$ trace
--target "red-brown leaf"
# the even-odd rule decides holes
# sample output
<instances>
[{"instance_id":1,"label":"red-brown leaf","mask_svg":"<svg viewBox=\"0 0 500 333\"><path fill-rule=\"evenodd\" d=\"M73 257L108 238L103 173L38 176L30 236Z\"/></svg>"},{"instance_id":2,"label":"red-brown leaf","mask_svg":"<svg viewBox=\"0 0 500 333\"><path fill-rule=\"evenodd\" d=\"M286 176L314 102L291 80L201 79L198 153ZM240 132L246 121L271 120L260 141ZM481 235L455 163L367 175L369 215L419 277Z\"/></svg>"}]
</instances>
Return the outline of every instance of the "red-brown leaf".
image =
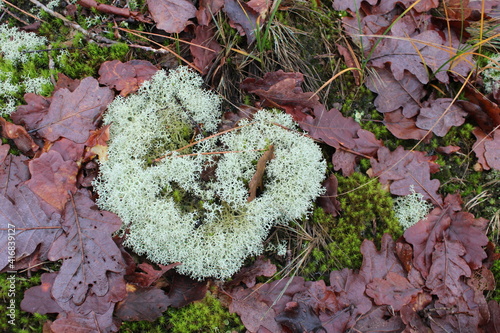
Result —
<instances>
[{"instance_id":1,"label":"red-brown leaf","mask_svg":"<svg viewBox=\"0 0 500 333\"><path fill-rule=\"evenodd\" d=\"M43 211L39 202L39 198L28 188L22 185L13 188L10 197L12 201L0 194L0 271L7 266L10 270L25 268L17 265L8 266L9 262L8 246L12 246L9 236L15 237L15 261L19 262L23 259L33 254L39 248L38 254L40 260L46 260L49 249L54 241L62 232L60 221L60 215L54 213L49 216Z\"/></svg>"},{"instance_id":2,"label":"red-brown leaf","mask_svg":"<svg viewBox=\"0 0 500 333\"><path fill-rule=\"evenodd\" d=\"M55 92L47 114L38 124L37 129L39 134L46 139L50 141L55 141L60 137L65 137L78 143L83 143L88 139L90 131L95 129L97 121L103 112L114 97L112 91L106 87L99 87L98 81L90 77L83 79L77 89L73 93L66 89L61 89Z\"/></svg>"},{"instance_id":3,"label":"red-brown leaf","mask_svg":"<svg viewBox=\"0 0 500 333\"><path fill-rule=\"evenodd\" d=\"M27 164L28 159L23 156L17 156L9 154L8 153L10 146L6 144L0 146L0 194L4 196L12 199L17 185L29 179L30 175L29 170Z\"/></svg>"},{"instance_id":4,"label":"red-brown leaf","mask_svg":"<svg viewBox=\"0 0 500 333\"><path fill-rule=\"evenodd\" d=\"M145 81L150 79L158 70L158 68L147 61L141 60L133 60L123 63L118 60L104 62L99 69L99 83L106 85L119 91L121 96L126 96L138 90L141 84Z\"/></svg>"},{"instance_id":5,"label":"red-brown leaf","mask_svg":"<svg viewBox=\"0 0 500 333\"><path fill-rule=\"evenodd\" d=\"M159 265L160 269L158 270L148 263L144 262L136 266L144 272L135 272L131 275L127 276L127 281L135 284L141 287L149 287L155 282L159 279L168 271L177 266L181 263L176 263L165 266L163 265Z\"/></svg>"},{"instance_id":6,"label":"red-brown leaf","mask_svg":"<svg viewBox=\"0 0 500 333\"><path fill-rule=\"evenodd\" d=\"M45 314L50 313L59 313L64 311L51 296L51 292L54 281L58 273L54 272L52 273L45 273L41 275L41 285L33 287L25 291L23 299L21 303L21 309L28 312L33 313Z\"/></svg>"},{"instance_id":7,"label":"red-brown leaf","mask_svg":"<svg viewBox=\"0 0 500 333\"><path fill-rule=\"evenodd\" d=\"M255 12L252 8L247 5L246 3L239 0L225 0L223 10L230 19L230 25L235 28L239 31L240 35L246 35L247 39L247 43L250 44L255 41L255 32L258 26L258 22L259 14Z\"/></svg>"},{"instance_id":8,"label":"red-brown leaf","mask_svg":"<svg viewBox=\"0 0 500 333\"><path fill-rule=\"evenodd\" d=\"M440 98L427 103L421 109L416 121L416 126L425 130L431 130L435 134L442 137L447 134L451 127L455 126L459 126L463 124L467 113L458 106L454 104L450 106L452 99L450 98Z\"/></svg>"},{"instance_id":9,"label":"red-brown leaf","mask_svg":"<svg viewBox=\"0 0 500 333\"><path fill-rule=\"evenodd\" d=\"M200 25L195 28L195 38L191 41L194 45L190 45L190 50L193 57L193 61L196 67L201 69L203 75L208 73L210 67L220 51L223 49L219 44L214 38L214 26L204 26ZM206 47L204 48L198 47L196 45L200 45Z\"/></svg>"},{"instance_id":10,"label":"red-brown leaf","mask_svg":"<svg viewBox=\"0 0 500 333\"><path fill-rule=\"evenodd\" d=\"M212 20L212 16L218 13L220 9L224 6L224 0L200 0L198 7L199 7L196 13L196 17L199 25L207 26Z\"/></svg>"},{"instance_id":11,"label":"red-brown leaf","mask_svg":"<svg viewBox=\"0 0 500 333\"><path fill-rule=\"evenodd\" d=\"M127 284L127 297L116 305L115 315L122 320L127 321L134 321L147 320L152 322L162 315L162 313L169 307L169 299L161 289L150 287L141 287L131 284Z\"/></svg>"},{"instance_id":12,"label":"red-brown leaf","mask_svg":"<svg viewBox=\"0 0 500 333\"><path fill-rule=\"evenodd\" d=\"M415 288L405 277L390 271L384 279L377 278L366 287L366 294L374 299L374 302L378 305L390 305L396 311L400 311L403 306L407 304L410 304L417 294L423 291L419 288Z\"/></svg>"},{"instance_id":13,"label":"red-brown leaf","mask_svg":"<svg viewBox=\"0 0 500 333\"><path fill-rule=\"evenodd\" d=\"M228 285L235 286L242 282L249 288L253 287L256 283L256 278L262 276L271 277L275 274L277 270L276 265L272 264L269 259L265 260L263 257L259 257L251 266L242 268L239 272L235 274Z\"/></svg>"},{"instance_id":14,"label":"red-brown leaf","mask_svg":"<svg viewBox=\"0 0 500 333\"><path fill-rule=\"evenodd\" d=\"M17 124L24 125L28 130L32 130L38 128L40 123L44 119L48 112L52 99L37 95L33 93L29 93L24 95L24 99L28 105L23 105L19 106L15 112L11 114L12 120Z\"/></svg>"},{"instance_id":15,"label":"red-brown leaf","mask_svg":"<svg viewBox=\"0 0 500 333\"><path fill-rule=\"evenodd\" d=\"M65 234L60 236L53 244L49 253L49 259L53 261L63 259L63 264L59 274L55 281L52 294L58 302L72 301L76 305L82 304L87 296L87 292L91 292L97 296L102 296L109 292L110 287L108 281L107 272L123 272L125 266L119 249L111 238L112 233L118 230L122 221L113 213L97 210L95 204L90 198L87 190L80 190L73 197L70 203L66 206L63 223Z\"/></svg>"},{"instance_id":16,"label":"red-brown leaf","mask_svg":"<svg viewBox=\"0 0 500 333\"><path fill-rule=\"evenodd\" d=\"M4 118L0 117L0 127L2 128L1 135L6 138L13 140L18 149L26 155L30 156L40 148L33 140L24 127L8 122Z\"/></svg>"},{"instance_id":17,"label":"red-brown leaf","mask_svg":"<svg viewBox=\"0 0 500 333\"><path fill-rule=\"evenodd\" d=\"M191 23L188 19L195 17L196 12L196 8L191 1L185 0L148 0L147 3L149 11L157 25L157 28L170 33L178 33L184 30L185 27Z\"/></svg>"},{"instance_id":18,"label":"red-brown leaf","mask_svg":"<svg viewBox=\"0 0 500 333\"><path fill-rule=\"evenodd\" d=\"M78 171L77 163L71 160L65 161L59 152L53 150L44 153L38 158L33 159L29 163L29 168L31 175L31 179L26 182L27 186L42 199L57 209L61 212L70 196L69 192L75 193L76 189L76 178Z\"/></svg>"},{"instance_id":19,"label":"red-brown leaf","mask_svg":"<svg viewBox=\"0 0 500 333\"><path fill-rule=\"evenodd\" d=\"M170 287L170 292L168 293L169 305L178 308L185 306L193 301L200 300L204 298L208 289L208 285L206 281L198 281L194 280L189 277L183 275L175 274L172 280Z\"/></svg>"}]
</instances>

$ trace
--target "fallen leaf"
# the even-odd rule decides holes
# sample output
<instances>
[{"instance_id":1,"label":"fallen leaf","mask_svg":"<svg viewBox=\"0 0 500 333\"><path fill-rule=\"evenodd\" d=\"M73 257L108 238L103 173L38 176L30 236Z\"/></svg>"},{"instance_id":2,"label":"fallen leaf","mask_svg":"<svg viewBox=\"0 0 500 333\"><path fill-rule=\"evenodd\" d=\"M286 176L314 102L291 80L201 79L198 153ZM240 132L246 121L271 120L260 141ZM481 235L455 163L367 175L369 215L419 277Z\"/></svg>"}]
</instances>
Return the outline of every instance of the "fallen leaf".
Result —
<instances>
[{"instance_id":1,"label":"fallen leaf","mask_svg":"<svg viewBox=\"0 0 500 333\"><path fill-rule=\"evenodd\" d=\"M163 265L159 265L159 270L156 269L151 265L145 262L136 266L144 272L135 272L131 275L127 275L127 281L135 284L141 287L149 287L155 282L159 279L168 271L177 266L181 263L176 263L165 266Z\"/></svg>"},{"instance_id":2,"label":"fallen leaf","mask_svg":"<svg viewBox=\"0 0 500 333\"><path fill-rule=\"evenodd\" d=\"M432 132L438 136L442 137L446 135L452 126L459 126L463 124L467 113L458 106L454 104L450 106L452 99L450 98L439 98L425 103L421 109L416 121L416 126L425 130L432 130Z\"/></svg>"},{"instance_id":3,"label":"fallen leaf","mask_svg":"<svg viewBox=\"0 0 500 333\"><path fill-rule=\"evenodd\" d=\"M0 127L2 128L1 135L6 138L13 140L18 149L26 155L31 155L39 149L39 147L33 140L24 127L8 122L4 118L0 117Z\"/></svg>"},{"instance_id":4,"label":"fallen leaf","mask_svg":"<svg viewBox=\"0 0 500 333\"><path fill-rule=\"evenodd\" d=\"M486 332L495 333L500 333L500 304L494 300L490 300L488 303L488 307L491 315L491 321L485 326L485 330Z\"/></svg>"},{"instance_id":5,"label":"fallen leaf","mask_svg":"<svg viewBox=\"0 0 500 333\"><path fill-rule=\"evenodd\" d=\"M118 60L104 62L99 69L99 83L103 84L120 92L121 97L137 91L143 82L151 79L154 74L158 71L158 68L147 61L141 60L133 60L123 63Z\"/></svg>"},{"instance_id":6,"label":"fallen leaf","mask_svg":"<svg viewBox=\"0 0 500 333\"><path fill-rule=\"evenodd\" d=\"M282 313L275 317L275 320L282 325L287 327L292 333L315 332L325 330L321 323L318 316L314 312L310 305L302 302L288 302L285 309Z\"/></svg>"},{"instance_id":7,"label":"fallen leaf","mask_svg":"<svg viewBox=\"0 0 500 333\"><path fill-rule=\"evenodd\" d=\"M324 188L325 187L326 191L323 195L318 198L318 203L324 210L326 212L333 215L333 216L337 216L341 210L340 202L337 200L338 186L338 180L333 172L323 183Z\"/></svg>"},{"instance_id":8,"label":"fallen leaf","mask_svg":"<svg viewBox=\"0 0 500 333\"><path fill-rule=\"evenodd\" d=\"M492 169L500 170L500 129L497 129L493 134L493 140L489 140L484 142L485 151L484 154L485 159L489 167L494 168Z\"/></svg>"},{"instance_id":9,"label":"fallen leaf","mask_svg":"<svg viewBox=\"0 0 500 333\"><path fill-rule=\"evenodd\" d=\"M249 197L247 198L247 202L251 201L257 197L257 190L259 189L263 190L263 178L267 162L274 158L274 146L270 145L263 155L258 160L255 173L252 177L248 184L249 188Z\"/></svg>"},{"instance_id":10,"label":"fallen leaf","mask_svg":"<svg viewBox=\"0 0 500 333\"><path fill-rule=\"evenodd\" d=\"M214 39L214 27L200 25L195 28L195 38L191 41L190 50L193 57L193 61L196 67L201 69L203 75L208 73L213 62L217 58L218 54L222 49L218 42ZM205 48L198 47L197 45L204 46Z\"/></svg>"},{"instance_id":11,"label":"fallen leaf","mask_svg":"<svg viewBox=\"0 0 500 333\"><path fill-rule=\"evenodd\" d=\"M114 308L112 306L105 314L90 313L86 315L83 315L76 312L72 312L58 318L50 325L51 332L56 333L63 333L67 332L78 333L97 333L117 332L118 328L113 320L113 312Z\"/></svg>"},{"instance_id":12,"label":"fallen leaf","mask_svg":"<svg viewBox=\"0 0 500 333\"><path fill-rule=\"evenodd\" d=\"M200 300L204 298L208 289L208 285L206 281L198 281L194 280L189 277L183 275L175 274L171 282L170 287L170 291L168 294L169 306L178 308L183 307L195 301Z\"/></svg>"},{"instance_id":13,"label":"fallen leaf","mask_svg":"<svg viewBox=\"0 0 500 333\"><path fill-rule=\"evenodd\" d=\"M224 5L224 0L200 0L196 14L197 21L199 25L206 26L211 22L213 16L219 12Z\"/></svg>"},{"instance_id":14,"label":"fallen leaf","mask_svg":"<svg viewBox=\"0 0 500 333\"><path fill-rule=\"evenodd\" d=\"M7 266L11 270L25 268L14 266L14 264L31 255L38 249L38 254L39 260L46 260L49 249L54 241L62 232L60 221L61 218L59 214L55 213L48 215L42 210L38 198L30 189L23 185L13 188L10 194L11 200L0 194L0 271ZM15 242L15 254L9 248L14 238Z\"/></svg>"},{"instance_id":15,"label":"fallen leaf","mask_svg":"<svg viewBox=\"0 0 500 333\"><path fill-rule=\"evenodd\" d=\"M231 280L227 286L236 286L242 282L249 288L255 286L257 277L263 276L267 277L271 277L275 274L277 270L276 265L272 264L269 259L265 260L261 255L252 265L248 267L244 267L237 273L233 276Z\"/></svg>"},{"instance_id":16,"label":"fallen leaf","mask_svg":"<svg viewBox=\"0 0 500 333\"><path fill-rule=\"evenodd\" d=\"M22 155L18 156L9 154L8 153L10 146L6 144L0 146L0 155L4 153L3 158L0 156L0 194L6 197L13 199L13 195L16 190L15 189L19 184L29 179L30 177L29 169L27 165L28 158Z\"/></svg>"},{"instance_id":17,"label":"fallen leaf","mask_svg":"<svg viewBox=\"0 0 500 333\"><path fill-rule=\"evenodd\" d=\"M391 112L384 113L384 124L394 136L400 139L404 139L423 140L428 143L432 137L432 133L430 133L426 130L422 130L416 126L416 122L414 118L406 118L402 113L402 108Z\"/></svg>"},{"instance_id":18,"label":"fallen leaf","mask_svg":"<svg viewBox=\"0 0 500 333\"><path fill-rule=\"evenodd\" d=\"M49 313L59 313L64 311L51 296L51 292L53 284L58 272L54 272L52 273L43 273L41 276L41 285L30 288L24 292L24 297L20 304L22 310L32 313L46 314Z\"/></svg>"},{"instance_id":19,"label":"fallen leaf","mask_svg":"<svg viewBox=\"0 0 500 333\"><path fill-rule=\"evenodd\" d=\"M84 302L88 292L91 292L97 296L102 296L109 292L110 287L108 281L107 272L119 273L124 271L124 263L119 249L111 238L112 233L119 229L121 221L116 215L109 212L97 210L95 204L89 197L89 193L85 190L79 190L72 198L65 210L62 223L65 233L54 242L49 252L48 258L53 261L63 259L63 263L59 274L54 283L52 295L59 303L71 301L77 306Z\"/></svg>"},{"instance_id":20,"label":"fallen leaf","mask_svg":"<svg viewBox=\"0 0 500 333\"><path fill-rule=\"evenodd\" d=\"M65 161L59 152L52 150L44 154L39 157L34 159L29 162L29 168L31 175L31 179L26 182L27 186L42 199L60 211L63 209L71 194L76 192L76 177L78 172L78 168L75 162L70 160Z\"/></svg>"},{"instance_id":21,"label":"fallen leaf","mask_svg":"<svg viewBox=\"0 0 500 333\"><path fill-rule=\"evenodd\" d=\"M230 21L230 25L235 28L239 31L240 35L246 35L247 42L250 46L255 40L255 33L257 29L260 25L258 22L259 14L249 7L248 4L239 0L225 0L223 10L226 14Z\"/></svg>"},{"instance_id":22,"label":"fallen leaf","mask_svg":"<svg viewBox=\"0 0 500 333\"><path fill-rule=\"evenodd\" d=\"M367 285L366 290L366 294L374 299L375 304L380 305L389 305L396 311L400 311L403 306L411 303L414 298L416 298L417 294L421 293L422 289L414 287L405 277L393 272L389 272L384 279L377 278Z\"/></svg>"},{"instance_id":23,"label":"fallen leaf","mask_svg":"<svg viewBox=\"0 0 500 333\"><path fill-rule=\"evenodd\" d=\"M47 114L38 124L37 129L38 133L47 140L51 141L55 141L61 137L65 137L77 143L83 143L88 139L90 130L96 129L96 122L114 97L112 91L106 87L99 87L98 81L90 77L83 79L77 89L73 93L66 89L61 89L55 92Z\"/></svg>"},{"instance_id":24,"label":"fallen leaf","mask_svg":"<svg viewBox=\"0 0 500 333\"><path fill-rule=\"evenodd\" d=\"M445 147L440 147L436 148L436 151L443 154L449 155L460 151L461 148L458 146L449 145Z\"/></svg>"},{"instance_id":25,"label":"fallen leaf","mask_svg":"<svg viewBox=\"0 0 500 333\"><path fill-rule=\"evenodd\" d=\"M461 297L464 291L459 282L462 276L471 277L471 270L465 261L462 257L465 253L465 248L458 242L445 239L441 242L437 243L432 254L432 264L426 282L426 286L430 289L432 294L438 296L440 303L450 306L457 304L457 298Z\"/></svg>"},{"instance_id":26,"label":"fallen leaf","mask_svg":"<svg viewBox=\"0 0 500 333\"><path fill-rule=\"evenodd\" d=\"M116 316L120 319L126 321L136 321L147 320L152 322L162 315L162 314L168 307L169 303L169 299L161 289L150 287L141 287L131 284L127 284L127 295L125 299L117 304L114 314Z\"/></svg>"},{"instance_id":27,"label":"fallen leaf","mask_svg":"<svg viewBox=\"0 0 500 333\"><path fill-rule=\"evenodd\" d=\"M374 104L378 111L382 113L391 112L402 108L402 113L405 118L410 118L416 116L422 106L420 102L426 93L422 84L415 76L408 72L404 72L400 79L396 79L390 71L384 68L375 68L372 74L367 77L366 87L379 95L375 99Z\"/></svg>"},{"instance_id":28,"label":"fallen leaf","mask_svg":"<svg viewBox=\"0 0 500 333\"><path fill-rule=\"evenodd\" d=\"M28 130L32 130L38 128L40 123L46 116L49 110L52 98L48 98L31 93L24 94L24 100L26 101L27 105L18 106L15 112L10 115L14 123L25 126Z\"/></svg>"},{"instance_id":29,"label":"fallen leaf","mask_svg":"<svg viewBox=\"0 0 500 333\"><path fill-rule=\"evenodd\" d=\"M196 12L196 8L191 1L185 0L147 0L148 9L157 25L157 28L170 33L181 33L187 25L192 24L188 19L195 17Z\"/></svg>"},{"instance_id":30,"label":"fallen leaf","mask_svg":"<svg viewBox=\"0 0 500 333\"><path fill-rule=\"evenodd\" d=\"M358 320L351 330L354 332L371 332L398 333L403 331L405 327L404 323L402 321L400 316L392 312L390 312L387 306L377 306L379 307L374 307L369 311L358 318Z\"/></svg>"}]
</instances>

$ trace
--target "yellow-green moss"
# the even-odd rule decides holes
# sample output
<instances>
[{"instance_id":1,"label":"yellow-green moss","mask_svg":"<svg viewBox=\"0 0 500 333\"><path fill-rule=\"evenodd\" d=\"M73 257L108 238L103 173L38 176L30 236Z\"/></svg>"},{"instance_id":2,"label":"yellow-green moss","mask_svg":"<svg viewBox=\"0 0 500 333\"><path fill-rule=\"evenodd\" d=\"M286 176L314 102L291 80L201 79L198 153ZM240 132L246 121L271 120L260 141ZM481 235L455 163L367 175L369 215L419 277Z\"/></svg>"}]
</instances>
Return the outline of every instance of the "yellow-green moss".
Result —
<instances>
[{"instance_id":1,"label":"yellow-green moss","mask_svg":"<svg viewBox=\"0 0 500 333\"><path fill-rule=\"evenodd\" d=\"M169 332L176 333L195 333L224 332L231 332L235 331L240 332L244 330L244 327L236 314L231 314L226 308L222 306L221 302L209 293L203 300L192 303L184 308L176 309L169 309L166 313L170 316L169 321L171 327Z\"/></svg>"},{"instance_id":2,"label":"yellow-green moss","mask_svg":"<svg viewBox=\"0 0 500 333\"><path fill-rule=\"evenodd\" d=\"M320 277L335 269L350 268L359 268L362 261L360 250L361 243L365 239L374 240L378 245L383 234L388 232L394 239L402 235L402 229L394 215L393 202L389 193L381 188L380 183L371 179L362 173L354 173L348 178L338 176L339 186L339 199L342 210L339 217L334 217L320 208L315 209L312 217L313 223L320 223L333 241L324 248L315 248L312 252L309 263L304 269L303 273L312 277ZM356 189L363 184L362 188Z\"/></svg>"}]
</instances>

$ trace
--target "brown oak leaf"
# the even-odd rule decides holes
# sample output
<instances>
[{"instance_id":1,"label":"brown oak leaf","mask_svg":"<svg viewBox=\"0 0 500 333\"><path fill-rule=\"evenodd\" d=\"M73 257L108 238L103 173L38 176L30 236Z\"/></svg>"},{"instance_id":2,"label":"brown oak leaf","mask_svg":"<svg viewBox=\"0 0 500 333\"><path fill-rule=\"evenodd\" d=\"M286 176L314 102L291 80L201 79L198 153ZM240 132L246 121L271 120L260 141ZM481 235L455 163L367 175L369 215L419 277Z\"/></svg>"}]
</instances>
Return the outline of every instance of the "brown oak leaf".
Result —
<instances>
[{"instance_id":1,"label":"brown oak leaf","mask_svg":"<svg viewBox=\"0 0 500 333\"><path fill-rule=\"evenodd\" d=\"M12 120L17 124L25 126L28 130L32 130L38 128L40 123L45 117L48 113L52 98L48 98L31 93L24 94L24 99L28 105L23 105L19 106L15 112L11 114Z\"/></svg>"},{"instance_id":2,"label":"brown oak leaf","mask_svg":"<svg viewBox=\"0 0 500 333\"><path fill-rule=\"evenodd\" d=\"M27 164L28 158L21 155L19 156L8 154L10 146L6 144L0 146L0 193L4 196L12 199L17 185L29 179L30 177L29 169Z\"/></svg>"},{"instance_id":3,"label":"brown oak leaf","mask_svg":"<svg viewBox=\"0 0 500 333\"><path fill-rule=\"evenodd\" d=\"M64 207L70 195L69 192L74 193L76 190L76 178L78 171L77 163L71 160L65 161L59 152L52 150L44 154L39 157L34 159L29 162L29 168L31 175L31 179L26 182L27 186L37 195L52 206L61 211Z\"/></svg>"},{"instance_id":4,"label":"brown oak leaf","mask_svg":"<svg viewBox=\"0 0 500 333\"><path fill-rule=\"evenodd\" d=\"M157 28L170 33L181 33L187 25L192 24L188 19L195 17L196 12L196 8L191 1L185 0L148 0L147 3L149 11L157 25Z\"/></svg>"},{"instance_id":5,"label":"brown oak leaf","mask_svg":"<svg viewBox=\"0 0 500 333\"><path fill-rule=\"evenodd\" d=\"M276 265L272 264L269 259L265 260L263 257L259 257L252 265L248 267L244 267L237 273L233 276L231 280L227 286L236 286L242 282L249 288L255 286L257 277L263 276L267 277L271 277L275 274L277 270Z\"/></svg>"},{"instance_id":6,"label":"brown oak leaf","mask_svg":"<svg viewBox=\"0 0 500 333\"><path fill-rule=\"evenodd\" d=\"M200 0L199 2L198 9L196 13L196 17L199 25L206 26L211 22L213 15L217 14L224 5L224 0Z\"/></svg>"},{"instance_id":7,"label":"brown oak leaf","mask_svg":"<svg viewBox=\"0 0 500 333\"><path fill-rule=\"evenodd\" d=\"M143 82L150 79L158 70L158 68L149 62L142 60L133 60L123 63L118 60L114 60L105 62L101 65L98 72L100 76L98 80L101 83L120 92L121 97L137 91Z\"/></svg>"},{"instance_id":8,"label":"brown oak leaf","mask_svg":"<svg viewBox=\"0 0 500 333\"><path fill-rule=\"evenodd\" d=\"M9 254L13 254L16 262L20 262L23 258L27 258L31 255L38 249L37 255L39 260L46 260L49 249L54 241L62 234L62 230L60 222L61 218L59 214L55 213L48 215L43 211L39 202L39 198L27 187L22 185L14 188L10 194L11 201L0 193L0 271L7 266L11 270L25 268L16 266L12 263L12 268L9 264ZM15 238L15 253L9 253L9 247L12 248L12 243L8 244Z\"/></svg>"},{"instance_id":9,"label":"brown oak leaf","mask_svg":"<svg viewBox=\"0 0 500 333\"><path fill-rule=\"evenodd\" d=\"M384 279L377 278L366 286L366 294L374 299L374 302L378 305L390 305L396 311L400 311L403 306L412 302L412 301L422 290L413 286L405 277L393 272L389 272Z\"/></svg>"},{"instance_id":10,"label":"brown oak leaf","mask_svg":"<svg viewBox=\"0 0 500 333\"><path fill-rule=\"evenodd\" d=\"M218 54L222 49L218 42L214 39L214 27L200 25L195 28L195 38L191 41L190 50L193 57L193 61L196 67L201 69L203 75L208 73L211 65L216 58ZM205 47L203 48L196 45L198 45Z\"/></svg>"},{"instance_id":11,"label":"brown oak leaf","mask_svg":"<svg viewBox=\"0 0 500 333\"><path fill-rule=\"evenodd\" d=\"M79 190L72 198L64 210L63 223L64 233L54 242L49 252L49 259L53 261L63 259L63 263L59 274L54 283L52 295L59 303L71 301L78 306L85 301L88 291L98 296L104 296L110 289L107 272L119 273L124 271L125 265L120 251L111 238L112 233L118 230L122 221L114 214L104 211L98 211L87 190Z\"/></svg>"},{"instance_id":12,"label":"brown oak leaf","mask_svg":"<svg viewBox=\"0 0 500 333\"><path fill-rule=\"evenodd\" d=\"M127 284L127 296L122 302L117 303L114 315L125 321L134 321L147 320L152 322L162 315L162 313L169 307L169 300L162 289L151 287L142 287L131 284Z\"/></svg>"},{"instance_id":13,"label":"brown oak leaf","mask_svg":"<svg viewBox=\"0 0 500 333\"><path fill-rule=\"evenodd\" d=\"M65 137L77 143L83 143L88 139L90 130L94 130L96 126L96 122L113 98L113 93L108 87L99 87L98 81L91 77L83 79L77 89L73 93L66 89L60 89L55 92L47 114L38 124L37 128L39 135L50 141L55 141L61 137Z\"/></svg>"},{"instance_id":14,"label":"brown oak leaf","mask_svg":"<svg viewBox=\"0 0 500 333\"><path fill-rule=\"evenodd\" d=\"M46 314L49 313L59 313L64 311L51 296L51 292L54 281L58 273L54 272L52 273L43 273L41 276L41 285L32 287L24 292L24 297L20 304L22 310L32 313Z\"/></svg>"},{"instance_id":15,"label":"brown oak leaf","mask_svg":"<svg viewBox=\"0 0 500 333\"><path fill-rule=\"evenodd\" d=\"M4 118L0 117L0 126L2 130L0 133L4 137L13 140L18 149L26 155L30 156L39 149L39 146L34 142L32 137L28 133L24 127L8 122Z\"/></svg>"},{"instance_id":16,"label":"brown oak leaf","mask_svg":"<svg viewBox=\"0 0 500 333\"><path fill-rule=\"evenodd\" d=\"M425 130L432 130L432 132L438 136L442 137L446 135L452 126L459 126L463 124L467 113L458 106L454 104L450 106L452 99L450 98L440 98L426 103L421 109L416 121L416 126Z\"/></svg>"},{"instance_id":17,"label":"brown oak leaf","mask_svg":"<svg viewBox=\"0 0 500 333\"><path fill-rule=\"evenodd\" d=\"M440 303L450 306L457 304L457 299L461 297L464 291L459 281L462 276L471 277L471 270L463 258L462 258L465 253L465 249L460 242L448 240L445 238L442 242L438 242L435 246L432 255L432 264L426 282L426 286L433 291L430 292L438 297Z\"/></svg>"},{"instance_id":18,"label":"brown oak leaf","mask_svg":"<svg viewBox=\"0 0 500 333\"><path fill-rule=\"evenodd\" d=\"M259 14L252 9L248 4L239 0L225 0L223 10L230 19L230 25L234 28L236 28L241 36L246 35L247 41L248 44L252 44L255 40L255 35L256 29L264 22L259 22Z\"/></svg>"}]
</instances>

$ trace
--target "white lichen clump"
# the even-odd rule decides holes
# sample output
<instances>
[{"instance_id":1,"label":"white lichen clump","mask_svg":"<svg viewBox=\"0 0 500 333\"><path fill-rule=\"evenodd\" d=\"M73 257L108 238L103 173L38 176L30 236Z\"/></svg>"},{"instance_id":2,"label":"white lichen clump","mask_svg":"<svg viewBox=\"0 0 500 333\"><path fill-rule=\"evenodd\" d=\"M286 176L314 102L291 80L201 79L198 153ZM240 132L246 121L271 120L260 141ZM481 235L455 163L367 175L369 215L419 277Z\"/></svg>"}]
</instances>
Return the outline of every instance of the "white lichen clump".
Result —
<instances>
[{"instance_id":1,"label":"white lichen clump","mask_svg":"<svg viewBox=\"0 0 500 333\"><path fill-rule=\"evenodd\" d=\"M47 41L45 37L40 37L33 33L21 31L15 28L11 28L4 24L0 24L0 52L5 60L13 61L11 63L26 62L31 56L31 54L22 51L30 51L38 49L43 46L46 45Z\"/></svg>"},{"instance_id":2,"label":"white lichen clump","mask_svg":"<svg viewBox=\"0 0 500 333\"><path fill-rule=\"evenodd\" d=\"M9 62L15 68L16 64L28 62L35 54L24 51L32 51L44 47L47 42L46 38L37 36L36 34L17 30L19 29L9 27L5 24L0 24L0 56L5 61ZM33 78L26 76L22 76L19 81L13 79L12 72L6 71L0 71L0 96L5 100L0 105L0 115L13 113L16 109L16 105L21 102L12 96L15 94L32 92L33 93L40 93L45 85L51 85L50 78L39 77Z\"/></svg>"},{"instance_id":3,"label":"white lichen clump","mask_svg":"<svg viewBox=\"0 0 500 333\"><path fill-rule=\"evenodd\" d=\"M500 54L496 54L498 55L493 56L486 66L486 70L482 71L482 75L483 79L485 92L489 94L499 89L500 89Z\"/></svg>"},{"instance_id":4,"label":"white lichen clump","mask_svg":"<svg viewBox=\"0 0 500 333\"><path fill-rule=\"evenodd\" d=\"M202 82L200 76L181 66L168 74L161 70L136 93L126 98L119 97L111 103L105 117L105 124L111 124L108 160L102 163L100 176L94 184L100 196L98 202L101 207L117 213L124 222L122 230L127 232L126 245L156 262L163 264L182 262L177 271L199 279L206 277L228 278L240 268L247 257L263 252L263 242L271 227L303 216L309 212L313 200L323 192L321 185L326 167L320 148L310 139L297 132L297 127L289 115L261 109L251 121L240 121L241 128L219 135L209 135L216 131L221 118L219 97L201 88ZM256 164L272 144L275 157L268 161L265 168L263 192L249 202L249 182L256 172ZM204 135L199 134L192 139L199 143L182 150L176 151L184 146L182 134L187 125L192 133L200 127Z\"/></svg>"},{"instance_id":5,"label":"white lichen clump","mask_svg":"<svg viewBox=\"0 0 500 333\"><path fill-rule=\"evenodd\" d=\"M426 218L426 216L433 207L433 206L424 200L422 194L415 191L412 185L410 187L411 194L405 196L399 197L395 200L394 207L396 217L399 221L401 225L405 230L409 228L421 220Z\"/></svg>"}]
</instances>

